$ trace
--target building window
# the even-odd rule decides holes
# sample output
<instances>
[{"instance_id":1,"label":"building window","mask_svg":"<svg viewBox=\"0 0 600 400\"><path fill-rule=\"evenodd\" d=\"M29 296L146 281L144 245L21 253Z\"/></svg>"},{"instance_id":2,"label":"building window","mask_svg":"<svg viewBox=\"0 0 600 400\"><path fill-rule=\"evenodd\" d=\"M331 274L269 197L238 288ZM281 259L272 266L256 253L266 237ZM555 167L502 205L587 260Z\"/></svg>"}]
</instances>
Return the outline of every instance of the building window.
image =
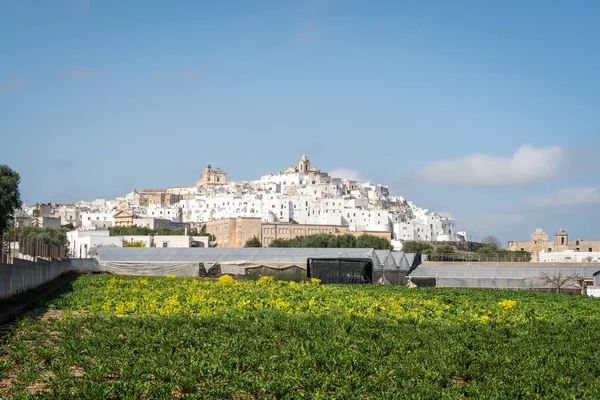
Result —
<instances>
[{"instance_id":1,"label":"building window","mask_svg":"<svg viewBox=\"0 0 600 400\"><path fill-rule=\"evenodd\" d=\"M168 246L168 242L163 242L163 248L167 248Z\"/></svg>"},{"instance_id":2,"label":"building window","mask_svg":"<svg viewBox=\"0 0 600 400\"><path fill-rule=\"evenodd\" d=\"M548 248L548 252L551 252L552 250L552 248Z\"/></svg>"},{"instance_id":3,"label":"building window","mask_svg":"<svg viewBox=\"0 0 600 400\"><path fill-rule=\"evenodd\" d=\"M592 252L593 250L591 246L589 249L588 247L588 252Z\"/></svg>"},{"instance_id":4,"label":"building window","mask_svg":"<svg viewBox=\"0 0 600 400\"><path fill-rule=\"evenodd\" d=\"M581 241L577 240L576 242L576 246L579 246L580 243L579 242Z\"/></svg>"}]
</instances>

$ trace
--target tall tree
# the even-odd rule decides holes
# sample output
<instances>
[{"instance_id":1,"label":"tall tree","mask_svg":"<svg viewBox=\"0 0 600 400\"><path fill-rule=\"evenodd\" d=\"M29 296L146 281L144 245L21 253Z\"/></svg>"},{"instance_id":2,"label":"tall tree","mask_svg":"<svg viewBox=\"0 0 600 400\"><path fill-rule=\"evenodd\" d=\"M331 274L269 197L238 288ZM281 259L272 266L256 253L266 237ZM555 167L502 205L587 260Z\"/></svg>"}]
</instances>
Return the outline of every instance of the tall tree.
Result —
<instances>
[{"instance_id":1,"label":"tall tree","mask_svg":"<svg viewBox=\"0 0 600 400\"><path fill-rule=\"evenodd\" d=\"M6 165L0 165L0 238L6 230L13 215L14 211L22 205L19 189L20 177L18 173L14 171Z\"/></svg>"},{"instance_id":2,"label":"tall tree","mask_svg":"<svg viewBox=\"0 0 600 400\"><path fill-rule=\"evenodd\" d=\"M492 235L489 235L483 239L482 242L483 243L487 245L492 245L498 248L502 247L501 246L501 243L499 239L496 237Z\"/></svg>"}]
</instances>

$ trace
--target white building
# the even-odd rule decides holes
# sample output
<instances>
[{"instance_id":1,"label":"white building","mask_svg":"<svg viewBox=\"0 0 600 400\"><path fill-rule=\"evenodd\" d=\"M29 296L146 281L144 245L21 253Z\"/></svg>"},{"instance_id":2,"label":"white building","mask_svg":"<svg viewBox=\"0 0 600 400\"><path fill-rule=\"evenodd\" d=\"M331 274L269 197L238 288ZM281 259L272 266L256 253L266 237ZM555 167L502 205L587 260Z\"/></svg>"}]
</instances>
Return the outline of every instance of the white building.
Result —
<instances>
[{"instance_id":1,"label":"white building","mask_svg":"<svg viewBox=\"0 0 600 400\"><path fill-rule=\"evenodd\" d=\"M78 230L68 231L67 234L69 245L68 250L70 257L77 258L87 258L89 254L89 250L93 247L98 247L102 246L107 247L123 247L123 238L120 236L109 236L109 231L95 230L90 231Z\"/></svg>"},{"instance_id":2,"label":"white building","mask_svg":"<svg viewBox=\"0 0 600 400\"><path fill-rule=\"evenodd\" d=\"M106 230L114 225L113 212L81 212L81 226L83 230L91 230L95 229L102 230Z\"/></svg>"}]
</instances>

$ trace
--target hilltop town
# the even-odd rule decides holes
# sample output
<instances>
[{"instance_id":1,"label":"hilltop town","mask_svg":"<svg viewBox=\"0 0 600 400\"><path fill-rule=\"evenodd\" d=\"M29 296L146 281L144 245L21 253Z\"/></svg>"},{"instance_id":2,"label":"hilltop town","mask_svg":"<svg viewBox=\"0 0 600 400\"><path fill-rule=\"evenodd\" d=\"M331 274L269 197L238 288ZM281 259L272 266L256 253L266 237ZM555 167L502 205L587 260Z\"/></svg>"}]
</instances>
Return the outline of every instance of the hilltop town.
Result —
<instances>
[{"instance_id":1,"label":"hilltop town","mask_svg":"<svg viewBox=\"0 0 600 400\"><path fill-rule=\"evenodd\" d=\"M242 247L247 239L256 236L264 247L277 238L287 238L318 233L351 234L357 235L368 233L389 239L396 249L401 249L401 241L412 240L438 242L456 242L466 239L466 232L457 232L454 219L420 207L400 196L391 195L387 186L369 182L335 177L313 166L307 156L303 155L296 166L291 165L278 174L269 173L253 181L232 181L224 170L207 165L195 185L162 189L136 190L111 200L80 201L74 204L38 204L27 209L26 214L17 218L25 224L32 218L38 218L37 226L57 226L69 224L84 230L105 230L111 227L139 226L154 229L170 227L176 230L206 226L206 231L213 233L220 247Z\"/></svg>"}]
</instances>

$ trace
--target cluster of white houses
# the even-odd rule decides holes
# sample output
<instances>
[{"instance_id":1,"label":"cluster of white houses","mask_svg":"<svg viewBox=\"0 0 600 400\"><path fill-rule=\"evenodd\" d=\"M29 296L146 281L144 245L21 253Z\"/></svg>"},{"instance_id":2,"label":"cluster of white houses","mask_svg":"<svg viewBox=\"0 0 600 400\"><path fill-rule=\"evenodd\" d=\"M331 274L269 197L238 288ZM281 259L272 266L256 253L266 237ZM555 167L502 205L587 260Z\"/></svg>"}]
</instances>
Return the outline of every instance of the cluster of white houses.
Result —
<instances>
[{"instance_id":1,"label":"cluster of white houses","mask_svg":"<svg viewBox=\"0 0 600 400\"><path fill-rule=\"evenodd\" d=\"M30 209L29 215L20 218L30 218L29 223L37 219L37 224L70 224L82 230L104 230L112 226L144 226L154 229L167 226L182 230L187 226L207 225L207 231L216 230L227 231L227 235L214 232L221 247L241 247L244 237L258 236L266 246L275 238L322 232L343 233L372 233L390 239L396 248L401 248L401 240L454 241L466 240L466 233L457 231L453 219L419 207L399 196L391 196L387 186L334 177L312 166L305 154L297 165L276 174L270 173L255 181L231 181L224 170L208 165L194 186L134 191L116 199L58 205L36 205Z\"/></svg>"}]
</instances>

